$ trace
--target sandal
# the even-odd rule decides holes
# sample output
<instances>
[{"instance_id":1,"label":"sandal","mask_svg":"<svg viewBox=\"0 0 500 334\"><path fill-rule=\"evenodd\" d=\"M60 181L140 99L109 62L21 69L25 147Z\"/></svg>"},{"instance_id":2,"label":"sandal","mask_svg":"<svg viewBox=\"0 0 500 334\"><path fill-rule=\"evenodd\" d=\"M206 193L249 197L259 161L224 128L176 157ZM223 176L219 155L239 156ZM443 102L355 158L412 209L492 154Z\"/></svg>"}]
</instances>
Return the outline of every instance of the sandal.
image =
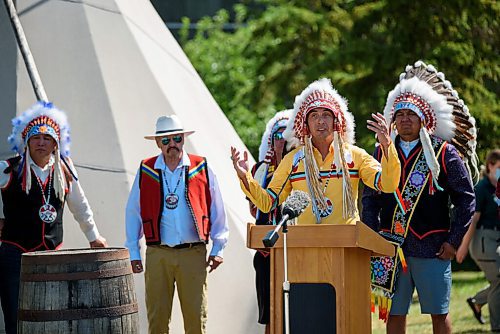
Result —
<instances>
[{"instance_id":1,"label":"sandal","mask_svg":"<svg viewBox=\"0 0 500 334\"><path fill-rule=\"evenodd\" d=\"M476 308L477 303L476 305L474 298L469 298L465 301L467 301L467 303L473 312L474 315L478 322L482 324L485 324L485 320L483 318L481 314L481 310L478 311Z\"/></svg>"}]
</instances>

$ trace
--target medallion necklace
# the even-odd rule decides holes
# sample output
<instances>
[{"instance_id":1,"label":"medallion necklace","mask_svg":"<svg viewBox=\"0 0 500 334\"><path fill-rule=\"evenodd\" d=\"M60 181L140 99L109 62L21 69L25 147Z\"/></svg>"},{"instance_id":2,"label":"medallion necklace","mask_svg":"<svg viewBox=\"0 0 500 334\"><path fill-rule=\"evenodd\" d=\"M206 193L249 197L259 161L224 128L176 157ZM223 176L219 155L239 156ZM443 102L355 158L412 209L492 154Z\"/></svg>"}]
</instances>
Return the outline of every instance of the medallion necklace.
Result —
<instances>
[{"instance_id":1,"label":"medallion necklace","mask_svg":"<svg viewBox=\"0 0 500 334\"><path fill-rule=\"evenodd\" d=\"M169 185L166 174L164 170L162 171L164 180L165 180L166 185L167 189L167 194L165 198L166 208L172 210L178 207L179 197L176 193L177 190L184 173L184 166L181 170L180 174L175 187L172 192Z\"/></svg>"},{"instance_id":2,"label":"medallion necklace","mask_svg":"<svg viewBox=\"0 0 500 334\"><path fill-rule=\"evenodd\" d=\"M40 178L35 174L37 182L40 187L42 196L43 203L39 210L39 216L42 221L49 224L55 221L57 217L57 212L53 205L48 202L50 202L52 183L53 168L49 171L48 181L45 187L43 185ZM45 188L49 188L48 189L47 194L45 197Z\"/></svg>"}]
</instances>

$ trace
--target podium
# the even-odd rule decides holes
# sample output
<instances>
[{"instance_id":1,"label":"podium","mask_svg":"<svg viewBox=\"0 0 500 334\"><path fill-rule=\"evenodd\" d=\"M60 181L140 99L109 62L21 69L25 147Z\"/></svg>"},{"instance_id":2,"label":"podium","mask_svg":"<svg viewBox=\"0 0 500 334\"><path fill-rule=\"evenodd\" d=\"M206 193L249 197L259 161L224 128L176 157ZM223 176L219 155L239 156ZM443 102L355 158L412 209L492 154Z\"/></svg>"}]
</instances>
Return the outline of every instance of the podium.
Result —
<instances>
[{"instance_id":1,"label":"podium","mask_svg":"<svg viewBox=\"0 0 500 334\"><path fill-rule=\"evenodd\" d=\"M291 286L290 293L290 334L313 334L351 333L356 334L371 333L371 318L370 255L379 255L394 256L395 248L378 234L362 223L349 225L293 225L288 227L287 240L288 272L288 280ZM283 234L280 230L280 237L271 251L271 293L270 316L271 334L284 334L283 286L284 274ZM247 227L247 247L258 250L264 248L262 240L268 231L276 227L250 224Z\"/></svg>"}]
</instances>

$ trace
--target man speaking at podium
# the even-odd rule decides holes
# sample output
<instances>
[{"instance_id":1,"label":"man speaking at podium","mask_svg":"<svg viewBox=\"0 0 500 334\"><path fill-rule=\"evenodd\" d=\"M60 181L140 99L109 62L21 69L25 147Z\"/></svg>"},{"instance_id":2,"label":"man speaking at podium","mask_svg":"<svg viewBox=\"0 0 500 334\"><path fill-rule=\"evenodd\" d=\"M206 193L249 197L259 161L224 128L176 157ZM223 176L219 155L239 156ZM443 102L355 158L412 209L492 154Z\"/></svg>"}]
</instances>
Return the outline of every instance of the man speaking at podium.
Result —
<instances>
[{"instance_id":1,"label":"man speaking at podium","mask_svg":"<svg viewBox=\"0 0 500 334\"><path fill-rule=\"evenodd\" d=\"M373 115L373 120L368 120L368 128L375 132L381 145L384 156L380 163L362 149L354 145L354 118L348 110L346 100L333 88L329 79L321 79L310 84L295 100L293 114L283 135L288 142L296 141L298 147L285 156L274 173L273 179L265 190L252 176L248 167L248 155L245 151L242 158L237 148L231 147L231 158L243 191L250 200L263 212L269 212L281 204L288 196L292 190L300 190L309 193L312 202L298 219L298 224L353 224L360 220L357 205L359 178L369 187L389 193L394 191L398 185L400 174L400 165L396 150L390 138L387 126L382 115Z\"/></svg>"}]
</instances>

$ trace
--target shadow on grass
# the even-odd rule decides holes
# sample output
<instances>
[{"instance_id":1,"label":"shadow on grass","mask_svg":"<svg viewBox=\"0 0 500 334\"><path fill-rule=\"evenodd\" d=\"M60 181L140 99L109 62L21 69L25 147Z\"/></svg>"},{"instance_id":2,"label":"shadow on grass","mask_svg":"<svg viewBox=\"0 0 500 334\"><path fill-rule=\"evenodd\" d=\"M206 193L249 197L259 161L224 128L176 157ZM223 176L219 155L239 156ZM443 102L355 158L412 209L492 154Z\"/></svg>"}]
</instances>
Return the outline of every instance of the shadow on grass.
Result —
<instances>
[{"instance_id":1,"label":"shadow on grass","mask_svg":"<svg viewBox=\"0 0 500 334\"><path fill-rule=\"evenodd\" d=\"M482 275L476 275L472 276L467 276L453 277L453 286L459 289L460 287L482 282L484 282L484 276Z\"/></svg>"},{"instance_id":2,"label":"shadow on grass","mask_svg":"<svg viewBox=\"0 0 500 334\"><path fill-rule=\"evenodd\" d=\"M453 329L453 333L456 334L471 334L488 333L492 333L488 330L478 329L468 329L463 331L459 330L456 330L454 327Z\"/></svg>"}]
</instances>

